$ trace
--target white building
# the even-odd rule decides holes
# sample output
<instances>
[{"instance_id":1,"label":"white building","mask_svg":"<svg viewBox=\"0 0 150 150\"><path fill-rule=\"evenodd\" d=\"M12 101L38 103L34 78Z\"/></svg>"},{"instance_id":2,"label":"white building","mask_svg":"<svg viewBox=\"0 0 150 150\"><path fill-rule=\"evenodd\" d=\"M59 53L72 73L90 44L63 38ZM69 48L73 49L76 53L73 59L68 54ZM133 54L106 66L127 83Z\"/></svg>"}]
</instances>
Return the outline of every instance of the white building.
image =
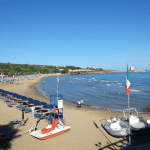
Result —
<instances>
[{"instance_id":1,"label":"white building","mask_svg":"<svg viewBox=\"0 0 150 150\"><path fill-rule=\"evenodd\" d=\"M130 67L130 71L134 71L134 67Z\"/></svg>"},{"instance_id":2,"label":"white building","mask_svg":"<svg viewBox=\"0 0 150 150\"><path fill-rule=\"evenodd\" d=\"M4 75L4 73L2 72L0 72L0 77L3 77Z\"/></svg>"}]
</instances>

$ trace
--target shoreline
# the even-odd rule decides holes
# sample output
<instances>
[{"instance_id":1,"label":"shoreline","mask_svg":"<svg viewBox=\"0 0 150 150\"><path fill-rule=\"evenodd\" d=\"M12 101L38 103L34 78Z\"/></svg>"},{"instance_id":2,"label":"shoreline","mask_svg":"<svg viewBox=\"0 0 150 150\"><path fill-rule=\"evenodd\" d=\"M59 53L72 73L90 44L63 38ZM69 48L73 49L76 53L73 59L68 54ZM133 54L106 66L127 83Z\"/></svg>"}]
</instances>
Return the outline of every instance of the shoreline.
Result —
<instances>
[{"instance_id":1,"label":"shoreline","mask_svg":"<svg viewBox=\"0 0 150 150\"><path fill-rule=\"evenodd\" d=\"M71 126L71 130L59 136L43 141L41 141L33 137L29 133L21 134L30 129L33 124L33 115L29 113L25 114L25 119L28 119L26 125L21 127L17 130L17 135L7 144L11 146L6 149L19 150L34 149L38 150L45 149L49 148L50 145L53 150L74 150L79 149L77 150L82 150L87 149L85 150L112 149L114 145L115 149L120 149L120 146L127 143L126 139L120 138L115 138L106 133L104 129L101 126L101 122L105 122L105 111L107 110L102 110L90 108L76 108L74 105L64 104L64 123ZM34 85L40 83L44 77L48 77L48 75L41 75L40 77L36 77L32 80L24 79L18 81L24 83L20 85L12 84L0 84L0 88L11 92L15 92L22 95L41 101L46 101L49 105L49 99L45 97L36 89ZM0 120L1 124L1 127L7 126L8 122L17 119L21 119L21 112L14 106L10 108L4 103L0 99L0 110L1 116ZM44 122L44 120L40 120L37 126L38 130L43 128L47 126L47 122ZM115 112L119 118L123 116L122 112ZM106 117L109 118L116 115L110 112ZM146 118L150 118L150 114L142 114L142 116ZM34 122L39 121L36 118ZM12 131L16 130L15 128L12 128ZM94 125L97 124L98 128ZM1 144L0 147L1 150Z\"/></svg>"},{"instance_id":2,"label":"shoreline","mask_svg":"<svg viewBox=\"0 0 150 150\"><path fill-rule=\"evenodd\" d=\"M93 105L89 105L88 103L88 105L84 103L84 107L91 109L101 110L110 111L114 111L123 112L124 109L122 109L122 110L118 108L118 109L106 107L100 107ZM69 105L76 106L76 102L74 101L72 101L66 98L64 98L64 105L67 105L65 104ZM146 113L146 111L143 111L144 107L141 111L138 112L141 113ZM38 89L36 90L40 93L39 94L45 97L46 96L42 95L42 91L41 93ZM41 81L39 81L36 85L40 83L41 83L43 78L42 77ZM68 77L68 74L64 74L67 75ZM81 75L80 73L79 75Z\"/></svg>"}]
</instances>

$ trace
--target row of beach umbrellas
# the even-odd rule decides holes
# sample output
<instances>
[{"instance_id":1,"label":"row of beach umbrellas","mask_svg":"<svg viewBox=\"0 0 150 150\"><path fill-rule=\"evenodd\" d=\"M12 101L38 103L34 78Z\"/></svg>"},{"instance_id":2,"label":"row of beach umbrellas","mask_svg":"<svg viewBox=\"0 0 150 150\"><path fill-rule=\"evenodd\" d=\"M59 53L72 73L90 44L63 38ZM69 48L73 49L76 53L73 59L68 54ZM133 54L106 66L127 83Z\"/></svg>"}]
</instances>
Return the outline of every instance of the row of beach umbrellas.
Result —
<instances>
[{"instance_id":1,"label":"row of beach umbrellas","mask_svg":"<svg viewBox=\"0 0 150 150\"><path fill-rule=\"evenodd\" d=\"M48 108L53 108L53 106L49 104L45 103L47 102L43 102L36 100L35 100L31 98L29 98L25 96L20 95L16 93L11 92L1 89L0 88L0 93L5 95L6 96L12 96L14 98L20 99L24 102L28 101L28 104L33 104L35 106L43 106L43 108L50 109Z\"/></svg>"}]
</instances>

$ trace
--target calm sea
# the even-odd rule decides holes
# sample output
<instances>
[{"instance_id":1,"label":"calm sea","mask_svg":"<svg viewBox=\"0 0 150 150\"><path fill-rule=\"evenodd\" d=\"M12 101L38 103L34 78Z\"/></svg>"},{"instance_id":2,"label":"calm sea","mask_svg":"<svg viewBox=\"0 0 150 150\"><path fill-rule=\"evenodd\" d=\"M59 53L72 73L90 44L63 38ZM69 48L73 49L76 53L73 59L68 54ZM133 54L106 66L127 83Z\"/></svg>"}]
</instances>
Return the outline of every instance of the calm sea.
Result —
<instances>
[{"instance_id":1,"label":"calm sea","mask_svg":"<svg viewBox=\"0 0 150 150\"><path fill-rule=\"evenodd\" d=\"M101 74L79 75L71 75L59 76L59 94L62 94L64 98L64 103L68 103L71 104L76 105L76 102L80 100L82 98L84 101L84 105L91 107L99 108L103 108L119 110L127 109L128 107L128 97L125 93L126 73L113 73L109 74ZM130 107L135 107L139 112L143 111L143 108L148 107L150 104L150 72L143 72L139 73L130 73L130 79L131 83L129 96L130 100ZM48 77L43 79L42 82L37 85L36 84L37 89L41 92L41 94L48 98L52 95L57 93L57 78L56 76L54 77Z\"/></svg>"}]
</instances>

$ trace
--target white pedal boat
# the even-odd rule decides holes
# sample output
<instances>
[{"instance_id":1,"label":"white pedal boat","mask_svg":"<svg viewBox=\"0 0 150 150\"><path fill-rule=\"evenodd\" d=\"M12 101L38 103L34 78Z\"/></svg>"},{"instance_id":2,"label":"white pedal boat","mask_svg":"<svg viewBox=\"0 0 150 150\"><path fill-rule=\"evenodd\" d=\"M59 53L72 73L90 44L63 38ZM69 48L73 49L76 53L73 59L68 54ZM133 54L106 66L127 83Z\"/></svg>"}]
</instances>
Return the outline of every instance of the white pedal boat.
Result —
<instances>
[{"instance_id":1,"label":"white pedal boat","mask_svg":"<svg viewBox=\"0 0 150 150\"><path fill-rule=\"evenodd\" d=\"M53 119L53 120L52 124L50 124L45 128L44 128L41 130L31 132L30 135L34 137L39 139L40 140L45 140L49 138L52 138L59 135L64 133L70 130L70 126L65 125L58 119Z\"/></svg>"},{"instance_id":2,"label":"white pedal boat","mask_svg":"<svg viewBox=\"0 0 150 150\"><path fill-rule=\"evenodd\" d=\"M149 126L147 121L139 115L138 114L137 110L134 108L130 108L130 110L135 110L135 111L137 115L130 114L129 117L127 117L125 116L125 112L129 111L129 109L125 109L123 112L124 116L124 118L120 119L123 121L129 123L130 120L130 126L132 130L133 131L137 131L145 129L148 129Z\"/></svg>"}]
</instances>

